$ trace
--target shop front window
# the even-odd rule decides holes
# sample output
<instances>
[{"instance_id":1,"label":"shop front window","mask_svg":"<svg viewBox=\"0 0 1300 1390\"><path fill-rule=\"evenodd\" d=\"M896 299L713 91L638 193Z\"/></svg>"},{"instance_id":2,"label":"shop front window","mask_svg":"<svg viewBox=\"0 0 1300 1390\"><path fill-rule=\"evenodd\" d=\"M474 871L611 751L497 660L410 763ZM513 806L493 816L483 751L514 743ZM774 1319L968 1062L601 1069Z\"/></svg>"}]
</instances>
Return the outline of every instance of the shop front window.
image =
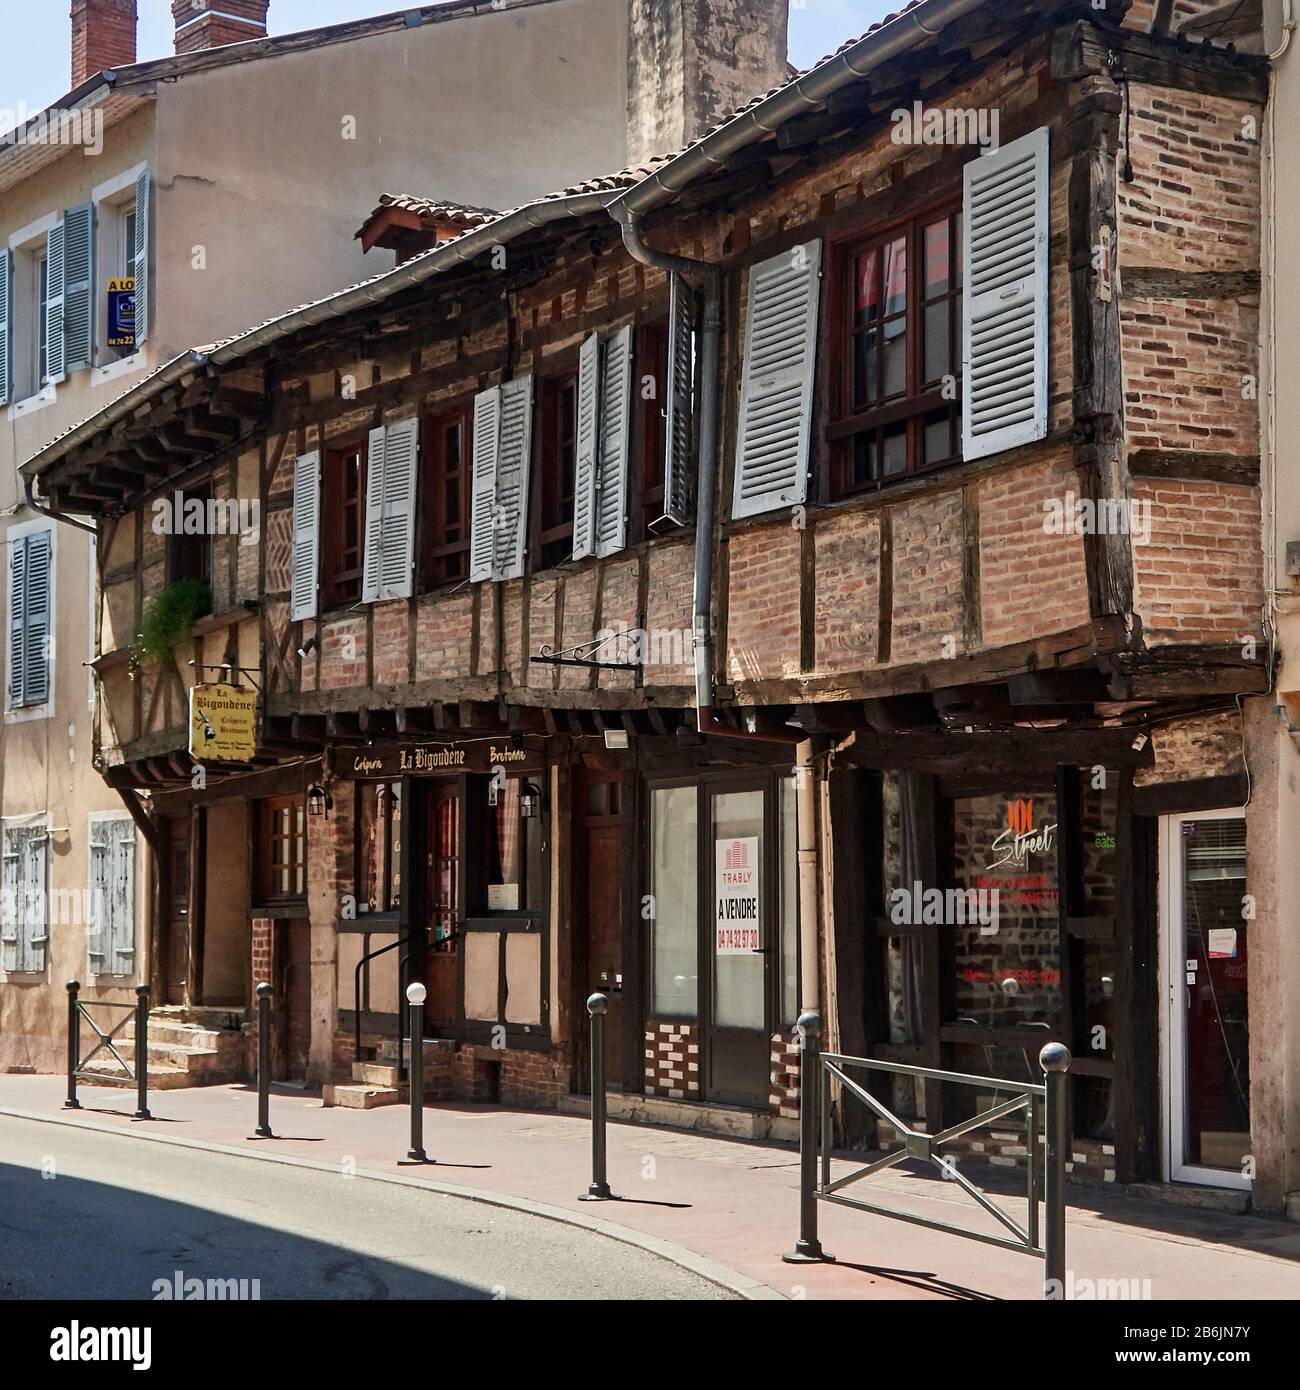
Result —
<instances>
[{"instance_id":1,"label":"shop front window","mask_svg":"<svg viewBox=\"0 0 1300 1390\"><path fill-rule=\"evenodd\" d=\"M489 786L484 849L486 864L486 908L488 912L542 912L544 907L544 880L542 846L542 822L538 814L524 814L526 808L536 812L541 796L528 777L514 776Z\"/></svg>"},{"instance_id":2,"label":"shop front window","mask_svg":"<svg viewBox=\"0 0 1300 1390\"><path fill-rule=\"evenodd\" d=\"M359 784L357 828L358 861L357 880L358 912L363 913L396 913L400 908L401 882L402 787L400 782L382 783L364 782Z\"/></svg>"},{"instance_id":3,"label":"shop front window","mask_svg":"<svg viewBox=\"0 0 1300 1390\"><path fill-rule=\"evenodd\" d=\"M766 891L764 880L763 791L718 792L713 799L714 869L718 902L713 979L713 1023L722 1028L759 1029L764 1027L764 978L762 905Z\"/></svg>"},{"instance_id":4,"label":"shop front window","mask_svg":"<svg viewBox=\"0 0 1300 1390\"><path fill-rule=\"evenodd\" d=\"M653 1016L691 1020L698 1016L698 789L694 786L655 788L651 793L651 843L649 891L651 896L650 945L652 971L650 1008Z\"/></svg>"}]
</instances>

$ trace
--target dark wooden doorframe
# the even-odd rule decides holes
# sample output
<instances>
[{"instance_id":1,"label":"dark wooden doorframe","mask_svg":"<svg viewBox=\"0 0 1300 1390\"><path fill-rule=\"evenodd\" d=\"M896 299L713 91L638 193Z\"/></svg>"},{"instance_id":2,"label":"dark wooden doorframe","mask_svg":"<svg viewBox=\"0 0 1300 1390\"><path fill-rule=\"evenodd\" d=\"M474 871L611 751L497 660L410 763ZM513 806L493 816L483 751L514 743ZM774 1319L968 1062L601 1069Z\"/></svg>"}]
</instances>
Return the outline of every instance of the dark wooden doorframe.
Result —
<instances>
[{"instance_id":1,"label":"dark wooden doorframe","mask_svg":"<svg viewBox=\"0 0 1300 1390\"><path fill-rule=\"evenodd\" d=\"M571 901L574 922L582 925L574 934L574 982L581 1025L578 1053L583 1062L579 1073L584 1087L589 1088L590 1024L585 1002L593 992L604 992L610 1001L606 1024L607 1081L620 1091L640 1089L639 1047L635 1041L641 1013L640 989L630 972L627 951L627 909L631 882L627 874L627 842L631 808L626 799L630 777L618 771L607 769L581 769L574 779L571 824L573 828L575 874ZM601 861L608 867L611 861L618 880L617 904L611 910L606 902L603 943L594 941L591 894L592 846L594 837L605 841L608 847ZM607 794L617 809L607 814L589 813L591 791L600 785L610 788ZM600 979L597 974L602 958L609 974L620 978Z\"/></svg>"}]
</instances>

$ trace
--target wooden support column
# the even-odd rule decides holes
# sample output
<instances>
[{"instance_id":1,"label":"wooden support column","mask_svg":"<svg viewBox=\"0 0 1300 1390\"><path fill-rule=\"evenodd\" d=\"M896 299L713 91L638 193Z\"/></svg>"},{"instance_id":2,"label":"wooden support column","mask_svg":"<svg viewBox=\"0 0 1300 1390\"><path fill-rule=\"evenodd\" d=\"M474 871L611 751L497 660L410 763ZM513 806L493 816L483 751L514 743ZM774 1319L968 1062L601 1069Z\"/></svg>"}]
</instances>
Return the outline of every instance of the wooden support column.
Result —
<instances>
[{"instance_id":1,"label":"wooden support column","mask_svg":"<svg viewBox=\"0 0 1300 1390\"><path fill-rule=\"evenodd\" d=\"M187 1008L202 1005L203 931L206 901L206 808L194 805L190 814L190 868L187 910L185 1004Z\"/></svg>"}]
</instances>

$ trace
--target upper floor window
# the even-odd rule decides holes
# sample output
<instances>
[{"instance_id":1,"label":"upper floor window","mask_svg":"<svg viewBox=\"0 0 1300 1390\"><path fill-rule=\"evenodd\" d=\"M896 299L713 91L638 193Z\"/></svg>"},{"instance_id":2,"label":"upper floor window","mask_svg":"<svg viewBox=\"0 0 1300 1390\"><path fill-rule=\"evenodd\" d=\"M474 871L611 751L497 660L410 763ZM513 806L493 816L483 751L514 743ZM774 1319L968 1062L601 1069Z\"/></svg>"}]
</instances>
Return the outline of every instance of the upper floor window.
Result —
<instances>
[{"instance_id":1,"label":"upper floor window","mask_svg":"<svg viewBox=\"0 0 1300 1390\"><path fill-rule=\"evenodd\" d=\"M652 523L664 514L665 455L668 397L668 323L662 321L643 325L638 335L637 374L642 424L641 430L643 450L643 507L647 523Z\"/></svg>"},{"instance_id":2,"label":"upper floor window","mask_svg":"<svg viewBox=\"0 0 1300 1390\"><path fill-rule=\"evenodd\" d=\"M360 442L325 451L323 470L322 581L325 608L335 608L359 602L362 594L365 530L366 454Z\"/></svg>"},{"instance_id":3,"label":"upper floor window","mask_svg":"<svg viewBox=\"0 0 1300 1390\"><path fill-rule=\"evenodd\" d=\"M208 530L209 502L212 496L210 483L184 492L181 513L172 517L167 547L167 576L169 584L191 579L206 585L211 585L213 540ZM203 520L197 528L191 529L186 522L191 515L199 515L199 508L190 506L195 501L201 506Z\"/></svg>"},{"instance_id":4,"label":"upper floor window","mask_svg":"<svg viewBox=\"0 0 1300 1390\"><path fill-rule=\"evenodd\" d=\"M423 539L421 550L422 585L427 588L466 578L469 572L471 473L471 433L469 408L462 408L430 419L425 423L422 465Z\"/></svg>"},{"instance_id":5,"label":"upper floor window","mask_svg":"<svg viewBox=\"0 0 1300 1390\"><path fill-rule=\"evenodd\" d=\"M844 277L836 417L830 433L836 442L834 492L840 497L961 458L960 345L962 322L961 212L955 207L917 218L851 247L843 258Z\"/></svg>"},{"instance_id":6,"label":"upper floor window","mask_svg":"<svg viewBox=\"0 0 1300 1390\"><path fill-rule=\"evenodd\" d=\"M576 371L547 380L543 388L541 469L540 568L548 568L563 561L572 551L577 450L578 376Z\"/></svg>"},{"instance_id":7,"label":"upper floor window","mask_svg":"<svg viewBox=\"0 0 1300 1390\"><path fill-rule=\"evenodd\" d=\"M9 532L8 619L8 710L43 710L50 698L52 633L53 535L50 527L38 523L39 528L15 527Z\"/></svg>"}]
</instances>

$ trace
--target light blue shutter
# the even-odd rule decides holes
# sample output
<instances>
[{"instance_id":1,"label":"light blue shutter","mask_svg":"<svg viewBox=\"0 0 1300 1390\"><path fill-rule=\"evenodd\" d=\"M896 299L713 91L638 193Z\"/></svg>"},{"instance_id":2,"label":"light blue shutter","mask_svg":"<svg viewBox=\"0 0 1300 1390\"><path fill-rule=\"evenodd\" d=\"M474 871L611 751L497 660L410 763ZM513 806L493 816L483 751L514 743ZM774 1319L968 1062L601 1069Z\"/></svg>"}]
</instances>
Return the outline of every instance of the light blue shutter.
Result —
<instances>
[{"instance_id":1,"label":"light blue shutter","mask_svg":"<svg viewBox=\"0 0 1300 1390\"><path fill-rule=\"evenodd\" d=\"M382 515L384 499L384 467L385 431L382 426L369 431L368 441L365 502L362 602L375 602L380 595L380 565L382 549Z\"/></svg>"},{"instance_id":2,"label":"light blue shutter","mask_svg":"<svg viewBox=\"0 0 1300 1390\"><path fill-rule=\"evenodd\" d=\"M806 498L820 286L821 241L816 241L789 249L751 268L749 276L740 416L732 515L741 518L803 503Z\"/></svg>"},{"instance_id":3,"label":"light blue shutter","mask_svg":"<svg viewBox=\"0 0 1300 1390\"><path fill-rule=\"evenodd\" d=\"M24 702L26 614L26 573L27 537L12 540L10 548L8 679L8 703L10 708L20 708Z\"/></svg>"},{"instance_id":4,"label":"light blue shutter","mask_svg":"<svg viewBox=\"0 0 1300 1390\"><path fill-rule=\"evenodd\" d=\"M500 440L501 387L493 387L478 394L475 399L473 434L470 581L476 582L493 579L495 544L495 489Z\"/></svg>"},{"instance_id":5,"label":"light blue shutter","mask_svg":"<svg viewBox=\"0 0 1300 1390\"><path fill-rule=\"evenodd\" d=\"M90 980L112 972L112 964L106 953L111 950L111 852L109 840L109 822L102 819L92 819L89 826L90 884L91 896L87 926L87 973Z\"/></svg>"},{"instance_id":6,"label":"light blue shutter","mask_svg":"<svg viewBox=\"0 0 1300 1390\"><path fill-rule=\"evenodd\" d=\"M529 375L506 383L501 387L499 450L497 459L494 514L495 530L494 579L505 580L520 577L523 572L526 537L532 425L533 377Z\"/></svg>"},{"instance_id":7,"label":"light blue shutter","mask_svg":"<svg viewBox=\"0 0 1300 1390\"><path fill-rule=\"evenodd\" d=\"M12 397L12 300L13 254L9 249L0 250L0 406L8 405Z\"/></svg>"},{"instance_id":8,"label":"light blue shutter","mask_svg":"<svg viewBox=\"0 0 1300 1390\"><path fill-rule=\"evenodd\" d=\"M601 391L600 367L601 355L599 334L591 333L581 347L577 391L576 451L574 490L574 525L572 558L577 561L593 554L596 546L596 498L598 483L599 426Z\"/></svg>"},{"instance_id":9,"label":"light blue shutter","mask_svg":"<svg viewBox=\"0 0 1300 1390\"><path fill-rule=\"evenodd\" d=\"M19 969L32 973L42 973L45 969L49 931L47 863L48 831L42 826L32 826L23 831L23 858L22 862L24 927L23 956Z\"/></svg>"},{"instance_id":10,"label":"light blue shutter","mask_svg":"<svg viewBox=\"0 0 1300 1390\"><path fill-rule=\"evenodd\" d=\"M666 422L663 513L651 526L654 530L662 521L684 526L690 518L692 495L691 456L693 421L694 363L694 292L675 271L671 276L668 344Z\"/></svg>"},{"instance_id":11,"label":"light blue shutter","mask_svg":"<svg viewBox=\"0 0 1300 1390\"><path fill-rule=\"evenodd\" d=\"M149 325L150 193L150 173L147 168L137 178L135 198L135 244L133 260L135 287L135 329L137 347L147 340Z\"/></svg>"},{"instance_id":12,"label":"light blue shutter","mask_svg":"<svg viewBox=\"0 0 1300 1390\"><path fill-rule=\"evenodd\" d=\"M413 592L415 501L418 456L419 424L414 416L394 423L388 427L384 441L384 453L379 566L379 598L384 599L410 598Z\"/></svg>"},{"instance_id":13,"label":"light blue shutter","mask_svg":"<svg viewBox=\"0 0 1300 1390\"><path fill-rule=\"evenodd\" d=\"M1047 431L1049 179L1049 131L1045 126L991 153L968 162L964 168L963 262L966 272L963 300L963 455L969 461L1045 437Z\"/></svg>"},{"instance_id":14,"label":"light blue shutter","mask_svg":"<svg viewBox=\"0 0 1300 1390\"><path fill-rule=\"evenodd\" d=\"M299 456L294 466L292 538L292 568L291 621L315 618L317 611L317 599L320 543L319 538L319 513L321 456L318 450Z\"/></svg>"},{"instance_id":15,"label":"light blue shutter","mask_svg":"<svg viewBox=\"0 0 1300 1390\"><path fill-rule=\"evenodd\" d=\"M59 221L47 233L46 294L43 310L46 328L46 380L48 384L56 384L65 378L65 222Z\"/></svg>"},{"instance_id":16,"label":"light blue shutter","mask_svg":"<svg viewBox=\"0 0 1300 1390\"><path fill-rule=\"evenodd\" d=\"M109 952L107 967L115 976L133 975L135 971L135 882L136 832L134 822L127 818L117 818L106 823L109 831L109 858L111 873L108 921L109 928L105 942Z\"/></svg>"},{"instance_id":17,"label":"light blue shutter","mask_svg":"<svg viewBox=\"0 0 1300 1390\"><path fill-rule=\"evenodd\" d=\"M596 553L601 558L620 552L627 544L627 507L632 383L633 329L628 324L611 338L604 353L599 430L600 443L596 500Z\"/></svg>"},{"instance_id":18,"label":"light blue shutter","mask_svg":"<svg viewBox=\"0 0 1300 1390\"><path fill-rule=\"evenodd\" d=\"M51 603L51 532L43 531L26 536L25 585L24 607L26 620L23 641L23 705L38 706L48 700L50 685Z\"/></svg>"},{"instance_id":19,"label":"light blue shutter","mask_svg":"<svg viewBox=\"0 0 1300 1390\"><path fill-rule=\"evenodd\" d=\"M2 895L0 899L0 940L3 946L2 963L5 973L16 973L19 967L19 953L22 931L22 915L20 875L20 847L17 829L6 827L3 832L3 866Z\"/></svg>"},{"instance_id":20,"label":"light blue shutter","mask_svg":"<svg viewBox=\"0 0 1300 1390\"><path fill-rule=\"evenodd\" d=\"M94 343L94 239L95 217L93 204L86 204L66 212L64 223L64 371L69 374L92 366Z\"/></svg>"}]
</instances>

